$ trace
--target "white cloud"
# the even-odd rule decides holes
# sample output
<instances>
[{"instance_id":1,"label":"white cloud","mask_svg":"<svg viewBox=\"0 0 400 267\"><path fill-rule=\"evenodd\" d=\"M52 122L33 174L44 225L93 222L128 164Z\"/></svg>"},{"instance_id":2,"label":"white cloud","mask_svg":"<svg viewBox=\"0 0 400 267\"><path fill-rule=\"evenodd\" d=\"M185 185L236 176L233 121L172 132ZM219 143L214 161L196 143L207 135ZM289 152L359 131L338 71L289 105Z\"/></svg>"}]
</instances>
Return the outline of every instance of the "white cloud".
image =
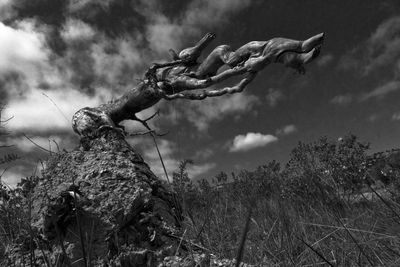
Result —
<instances>
[{"instance_id":1,"label":"white cloud","mask_svg":"<svg viewBox=\"0 0 400 267\"><path fill-rule=\"evenodd\" d=\"M89 96L81 92L72 89L66 90L60 90L46 91L39 89L29 91L22 96L12 98L3 112L5 117L14 117L7 123L7 128L14 133L21 132L32 132L71 131L71 120L74 113L81 108L88 106L95 106L105 102L110 98L108 91L100 88L95 96ZM48 99L50 98L58 107L58 108ZM47 94L48 98L42 94ZM62 114L58 109L62 110Z\"/></svg>"},{"instance_id":2,"label":"white cloud","mask_svg":"<svg viewBox=\"0 0 400 267\"><path fill-rule=\"evenodd\" d=\"M270 88L269 87L266 97L267 102L270 107L275 107L278 103L280 101L284 98L284 95L282 91L278 89Z\"/></svg>"},{"instance_id":3,"label":"white cloud","mask_svg":"<svg viewBox=\"0 0 400 267\"><path fill-rule=\"evenodd\" d=\"M400 81L391 81L379 87L378 87L371 91L361 96L360 101L364 101L368 100L372 98L382 98L386 95L390 93L394 92L400 89Z\"/></svg>"},{"instance_id":4,"label":"white cloud","mask_svg":"<svg viewBox=\"0 0 400 267\"><path fill-rule=\"evenodd\" d=\"M21 159L17 161L21 163L19 165L15 164L10 164L13 165L8 167L4 172L1 169L0 174L4 173L1 177L2 182L6 184L11 187L15 187L21 180L21 178L30 177L28 176L36 175L40 175L40 174L45 166L46 168L45 163L35 160L27 160Z\"/></svg>"},{"instance_id":5,"label":"white cloud","mask_svg":"<svg viewBox=\"0 0 400 267\"><path fill-rule=\"evenodd\" d=\"M297 132L297 127L293 124L289 124L291 125L287 125L283 127L282 128L277 130L276 133L278 135L288 135L292 133Z\"/></svg>"},{"instance_id":6,"label":"white cloud","mask_svg":"<svg viewBox=\"0 0 400 267\"><path fill-rule=\"evenodd\" d=\"M22 173L17 171L6 171L2 177L1 178L2 182L4 182L4 183L12 188L14 187L20 182L21 178L23 178L27 176Z\"/></svg>"},{"instance_id":7,"label":"white cloud","mask_svg":"<svg viewBox=\"0 0 400 267\"><path fill-rule=\"evenodd\" d=\"M343 94L345 95L337 95L332 98L330 102L333 104L342 105L347 105L351 103L353 99L352 95L348 94Z\"/></svg>"},{"instance_id":8,"label":"white cloud","mask_svg":"<svg viewBox=\"0 0 400 267\"><path fill-rule=\"evenodd\" d=\"M38 79L41 77L43 69L48 61L48 50L45 44L45 35L35 30L33 21L23 21L16 24L16 28L9 27L0 22L0 74L3 76L12 72L22 73L29 86L37 86L40 81Z\"/></svg>"},{"instance_id":9,"label":"white cloud","mask_svg":"<svg viewBox=\"0 0 400 267\"><path fill-rule=\"evenodd\" d=\"M80 20L76 19L69 18L66 22L63 27L63 30L61 31L61 35L64 40L68 42L75 41L87 40L92 38L94 37L96 33L94 29L89 25Z\"/></svg>"},{"instance_id":10,"label":"white cloud","mask_svg":"<svg viewBox=\"0 0 400 267\"><path fill-rule=\"evenodd\" d=\"M278 138L272 135L264 135L260 133L254 133L250 132L245 135L239 135L234 138L232 145L230 148L230 152L242 152L250 150L256 148L265 146L270 143L278 141Z\"/></svg>"}]
</instances>

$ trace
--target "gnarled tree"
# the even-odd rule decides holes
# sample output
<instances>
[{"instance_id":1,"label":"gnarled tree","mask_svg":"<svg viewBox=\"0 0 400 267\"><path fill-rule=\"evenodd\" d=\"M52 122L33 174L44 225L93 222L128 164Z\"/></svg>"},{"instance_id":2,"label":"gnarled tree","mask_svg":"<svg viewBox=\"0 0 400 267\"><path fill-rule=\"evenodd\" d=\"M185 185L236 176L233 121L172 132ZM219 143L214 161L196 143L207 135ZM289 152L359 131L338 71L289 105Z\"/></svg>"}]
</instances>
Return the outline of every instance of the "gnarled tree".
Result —
<instances>
[{"instance_id":1,"label":"gnarled tree","mask_svg":"<svg viewBox=\"0 0 400 267\"><path fill-rule=\"evenodd\" d=\"M178 54L170 49L173 61L160 64L155 64L149 68L141 82L116 100L93 108L85 107L74 114L72 124L75 132L83 136L92 136L99 130L106 128L123 128L118 124L124 120L136 120L141 122L150 130L145 120L141 120L136 117L137 113L154 105L162 99L171 100L180 98L194 100L201 100L207 97L213 97L240 92L254 79L258 72L271 63L281 63L296 70L301 74L305 73L304 65L316 58L319 54L324 37L323 32L303 41L281 38L274 38L267 41L253 41L246 44L234 51L227 45L221 45L215 48L205 59L202 63L196 62L202 51L214 38L214 34L208 33L194 46L183 50ZM244 75L243 79L233 86L212 90L207 88L236 75ZM219 73L217 72L223 65L230 67L226 70ZM205 89L201 92L191 92L198 89Z\"/></svg>"},{"instance_id":2,"label":"gnarled tree","mask_svg":"<svg viewBox=\"0 0 400 267\"><path fill-rule=\"evenodd\" d=\"M304 41L276 38L267 41L249 42L235 51L224 45L216 47L201 63L196 63L202 51L214 38L214 34L206 34L195 46L183 50L179 54L171 51L173 57L171 62L156 64L149 68L142 81L115 101L91 108L87 107L80 110L73 116L73 130L83 137L80 146L72 151L53 154L47 161L42 175L32 193L33 227L41 236L36 239L40 251L30 253L33 255L44 254L43 258L34 257L37 265L58 266L105 266L173 266L159 263L165 262L166 256L176 255L179 250L183 259L198 262L203 254L192 253L195 248L203 252L208 250L184 238L181 227L183 220L181 204L170 186L158 178L135 150L128 144L123 135L115 131L102 131L100 135L98 130L111 128L121 130L120 122L124 120L138 120L149 128L145 120L139 120L135 114L154 105L162 99L171 100L180 98L198 100L230 93L240 92L253 80L257 73L270 63L282 63L304 74L304 64L308 63L318 56L323 39L323 34L316 35ZM242 79L234 86L212 90L207 88L236 75L243 75ZM17 262L26 251L20 249L21 244L15 244L9 253L10 262ZM229 67L224 71L218 71L224 65ZM200 92L194 90L204 89Z\"/></svg>"}]
</instances>

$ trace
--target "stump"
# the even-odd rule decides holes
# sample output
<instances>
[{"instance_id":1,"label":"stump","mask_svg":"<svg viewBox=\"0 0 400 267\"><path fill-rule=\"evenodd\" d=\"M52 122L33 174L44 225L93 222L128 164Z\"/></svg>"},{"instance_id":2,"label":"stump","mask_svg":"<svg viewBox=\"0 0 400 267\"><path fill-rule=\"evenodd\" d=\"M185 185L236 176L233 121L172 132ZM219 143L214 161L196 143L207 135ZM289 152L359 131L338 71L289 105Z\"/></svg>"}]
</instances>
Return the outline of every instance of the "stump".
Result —
<instances>
[{"instance_id":1,"label":"stump","mask_svg":"<svg viewBox=\"0 0 400 267\"><path fill-rule=\"evenodd\" d=\"M116 266L153 266L167 255L174 255L179 240L173 237L179 236L179 228L181 221L181 209L168 185L156 177L142 158L125 140L121 133L112 129L107 129L94 138L82 138L80 146L74 151L55 154L48 159L43 175L34 191L33 198L33 223L42 235L45 243L51 253L51 262L61 265L85 266L85 260L95 265Z\"/></svg>"}]
</instances>

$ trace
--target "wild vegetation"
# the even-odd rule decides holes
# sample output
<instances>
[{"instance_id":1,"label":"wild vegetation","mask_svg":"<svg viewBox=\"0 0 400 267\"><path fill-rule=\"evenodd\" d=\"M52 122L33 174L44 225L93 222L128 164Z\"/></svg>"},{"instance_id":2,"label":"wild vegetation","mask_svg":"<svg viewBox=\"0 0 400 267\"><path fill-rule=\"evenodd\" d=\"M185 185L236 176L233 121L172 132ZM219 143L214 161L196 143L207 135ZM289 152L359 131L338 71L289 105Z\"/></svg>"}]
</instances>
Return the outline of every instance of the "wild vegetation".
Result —
<instances>
[{"instance_id":1,"label":"wild vegetation","mask_svg":"<svg viewBox=\"0 0 400 267\"><path fill-rule=\"evenodd\" d=\"M178 171L174 175L174 188L178 192L183 205L186 218L185 223L186 235L206 248L224 258L238 258L239 250L244 245L243 262L264 266L397 266L400 259L400 242L399 175L399 154L395 151L367 156L369 144L360 141L352 134L336 142L324 137L312 143L299 143L292 151L289 162L283 167L278 162L271 162L259 167L253 171L244 170L235 174L220 173L211 182L204 180L195 185L185 170L190 161L182 162ZM250 222L248 229L244 226L249 218Z\"/></svg>"},{"instance_id":2,"label":"wild vegetation","mask_svg":"<svg viewBox=\"0 0 400 267\"><path fill-rule=\"evenodd\" d=\"M300 143L293 149L287 164L283 166L275 161L267 163L252 171L245 170L231 174L221 173L212 178L194 182L188 174L187 166L193 162L189 160L182 161L178 169L174 172L172 186L176 192L185 218L182 227L182 239L189 240L207 254L213 254L221 258L227 258L261 266L397 266L400 259L400 185L399 181L400 164L398 151L368 155L369 144L358 140L355 136L349 135L338 141L324 137L312 143ZM14 190L3 185L0 192L0 262L6 263L5 253L18 244L19 248L26 251L24 261L26 265L34 261L31 257L41 257L46 263L46 255L42 250L42 255L34 254L33 250L40 241L30 224L31 212L30 195L35 185L36 177L25 178Z\"/></svg>"}]
</instances>

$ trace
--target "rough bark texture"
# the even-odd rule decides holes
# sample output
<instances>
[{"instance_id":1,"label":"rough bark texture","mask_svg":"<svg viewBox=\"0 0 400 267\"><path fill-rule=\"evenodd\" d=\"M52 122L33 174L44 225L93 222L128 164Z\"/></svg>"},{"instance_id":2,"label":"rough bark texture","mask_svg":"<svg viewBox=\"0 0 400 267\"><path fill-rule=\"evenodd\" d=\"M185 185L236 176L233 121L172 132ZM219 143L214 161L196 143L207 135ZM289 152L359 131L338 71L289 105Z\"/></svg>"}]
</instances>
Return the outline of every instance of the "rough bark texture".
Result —
<instances>
[{"instance_id":1,"label":"rough bark texture","mask_svg":"<svg viewBox=\"0 0 400 267\"><path fill-rule=\"evenodd\" d=\"M85 251L86 260L98 265L105 263L117 266L153 266L167 255L173 255L176 250L177 240L170 235L179 236L178 227L181 219L179 204L174 201L174 197L168 186L154 175L147 164L125 140L121 134L112 130L106 130L95 139L82 139L80 147L72 152L53 155L46 163L46 168L34 194L34 225L41 231L52 250L51 256L54 264L57 260L68 265L68 261L76 263L72 266L84 266L83 251ZM63 255L62 241L67 255ZM81 235L83 240L84 250L81 246Z\"/></svg>"}]
</instances>

